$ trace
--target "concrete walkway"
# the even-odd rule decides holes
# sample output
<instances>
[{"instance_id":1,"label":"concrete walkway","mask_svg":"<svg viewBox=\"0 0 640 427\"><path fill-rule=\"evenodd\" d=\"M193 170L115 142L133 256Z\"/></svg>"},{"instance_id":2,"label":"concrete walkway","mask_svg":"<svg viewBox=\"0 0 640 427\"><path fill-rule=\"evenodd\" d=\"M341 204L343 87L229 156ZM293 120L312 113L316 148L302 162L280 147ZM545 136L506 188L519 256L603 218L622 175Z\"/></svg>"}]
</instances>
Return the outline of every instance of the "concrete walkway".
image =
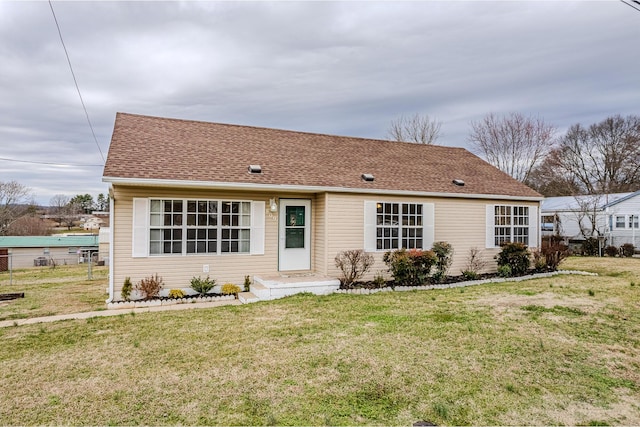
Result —
<instances>
[{"instance_id":1,"label":"concrete walkway","mask_svg":"<svg viewBox=\"0 0 640 427\"><path fill-rule=\"evenodd\" d=\"M117 309L56 315L51 316L0 321L0 327L5 327L26 325L53 322L64 320L70 320L87 319L97 317L113 316L124 315L132 313L141 313L190 309L203 308L209 308L230 305L241 305L242 303L238 300L224 300L220 301L206 302L186 304L180 304L161 306L145 307L126 309Z\"/></svg>"}]
</instances>

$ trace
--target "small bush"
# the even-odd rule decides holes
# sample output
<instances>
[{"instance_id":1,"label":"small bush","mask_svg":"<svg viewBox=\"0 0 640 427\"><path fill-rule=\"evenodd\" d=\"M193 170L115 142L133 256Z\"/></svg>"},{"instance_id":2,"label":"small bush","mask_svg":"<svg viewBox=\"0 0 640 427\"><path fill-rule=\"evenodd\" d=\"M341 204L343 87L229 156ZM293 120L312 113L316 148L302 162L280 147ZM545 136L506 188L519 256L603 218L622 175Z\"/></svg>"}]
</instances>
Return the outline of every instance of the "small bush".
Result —
<instances>
[{"instance_id":1,"label":"small bush","mask_svg":"<svg viewBox=\"0 0 640 427\"><path fill-rule=\"evenodd\" d=\"M499 266L497 270L497 274L501 277L511 277L512 275L512 269L510 265L509 264L506 264Z\"/></svg>"},{"instance_id":2,"label":"small bush","mask_svg":"<svg viewBox=\"0 0 640 427\"><path fill-rule=\"evenodd\" d=\"M133 285L131 281L130 277L126 277L123 284L121 292L121 296L123 300L128 301L130 300L131 294L133 289Z\"/></svg>"},{"instance_id":3,"label":"small bush","mask_svg":"<svg viewBox=\"0 0 640 427\"><path fill-rule=\"evenodd\" d=\"M610 257L615 257L617 254L618 256L618 249L617 247L612 245L609 245L605 247L604 251L606 255Z\"/></svg>"},{"instance_id":4,"label":"small bush","mask_svg":"<svg viewBox=\"0 0 640 427\"><path fill-rule=\"evenodd\" d=\"M351 287L355 281L363 277L368 271L374 263L374 259L372 255L366 253L360 249L355 250L347 250L338 253L334 259L336 267L340 269L342 273L342 277L340 279L342 287L347 289Z\"/></svg>"},{"instance_id":5,"label":"small bush","mask_svg":"<svg viewBox=\"0 0 640 427\"><path fill-rule=\"evenodd\" d=\"M431 250L435 254L436 258L435 268L436 270L433 275L434 279L439 282L443 281L445 278L453 260L453 248L451 244L447 242L441 241L434 243Z\"/></svg>"},{"instance_id":6,"label":"small bush","mask_svg":"<svg viewBox=\"0 0 640 427\"><path fill-rule=\"evenodd\" d=\"M251 280L249 275L246 275L244 278L244 285L243 283L244 288L244 292L250 292L250 290Z\"/></svg>"},{"instance_id":7,"label":"small bush","mask_svg":"<svg viewBox=\"0 0 640 427\"><path fill-rule=\"evenodd\" d=\"M437 261L436 255L431 251L425 251L414 249L408 251L403 248L399 250L386 252L383 257L383 261L387 264L396 284L404 286L418 286L424 284L428 277L432 267Z\"/></svg>"},{"instance_id":8,"label":"small bush","mask_svg":"<svg viewBox=\"0 0 640 427\"><path fill-rule=\"evenodd\" d=\"M548 238L543 238L541 252L545 259L546 267L549 271L557 271L559 265L562 261L570 256L571 252L567 245L564 244L561 237L551 236Z\"/></svg>"},{"instance_id":9,"label":"small bush","mask_svg":"<svg viewBox=\"0 0 640 427\"><path fill-rule=\"evenodd\" d=\"M374 288L382 288L386 286L386 281L384 277L381 272L378 272L374 277L373 281L372 282L374 286Z\"/></svg>"},{"instance_id":10,"label":"small bush","mask_svg":"<svg viewBox=\"0 0 640 427\"><path fill-rule=\"evenodd\" d=\"M547 270L547 265L546 258L542 252L541 250L534 250L536 251L532 251L534 270L537 272L543 272Z\"/></svg>"},{"instance_id":11,"label":"small bush","mask_svg":"<svg viewBox=\"0 0 640 427\"><path fill-rule=\"evenodd\" d=\"M481 250L475 247L469 249L466 266L462 272L463 276L467 277L473 277L472 281L473 280L477 279L480 273L486 266L486 262L482 256ZM471 274L471 276L468 275Z\"/></svg>"},{"instance_id":12,"label":"small bush","mask_svg":"<svg viewBox=\"0 0 640 427\"><path fill-rule=\"evenodd\" d=\"M157 297L164 285L163 283L163 279L156 274L149 277L143 279L136 284L136 289L142 293L144 299L147 300Z\"/></svg>"},{"instance_id":13,"label":"small bush","mask_svg":"<svg viewBox=\"0 0 640 427\"><path fill-rule=\"evenodd\" d=\"M629 243L625 243L620 247L620 251L623 257L631 257L633 256L635 252L635 248L633 244Z\"/></svg>"},{"instance_id":14,"label":"small bush","mask_svg":"<svg viewBox=\"0 0 640 427\"><path fill-rule=\"evenodd\" d=\"M503 244L500 252L496 257L498 266L509 265L512 275L517 276L525 274L528 270L530 266L530 254L525 244L517 242Z\"/></svg>"},{"instance_id":15,"label":"small bush","mask_svg":"<svg viewBox=\"0 0 640 427\"><path fill-rule=\"evenodd\" d=\"M586 239L585 240L582 244L582 254L586 256L598 256L599 254L599 244L598 239L591 237Z\"/></svg>"},{"instance_id":16,"label":"small bush","mask_svg":"<svg viewBox=\"0 0 640 427\"><path fill-rule=\"evenodd\" d=\"M461 272L463 277L467 280L477 280L480 276L477 272L469 270L465 270Z\"/></svg>"},{"instance_id":17,"label":"small bush","mask_svg":"<svg viewBox=\"0 0 640 427\"><path fill-rule=\"evenodd\" d=\"M200 276L191 278L190 287L195 291L200 294L207 294L215 285L215 279L210 279L208 275L204 280Z\"/></svg>"},{"instance_id":18,"label":"small bush","mask_svg":"<svg viewBox=\"0 0 640 427\"><path fill-rule=\"evenodd\" d=\"M241 292L241 290L240 286L231 283L227 283L223 285L222 284L221 293L225 295L235 295L237 298L237 294Z\"/></svg>"},{"instance_id":19,"label":"small bush","mask_svg":"<svg viewBox=\"0 0 640 427\"><path fill-rule=\"evenodd\" d=\"M173 299L184 298L185 294L181 289L171 289L168 294L168 297Z\"/></svg>"}]
</instances>

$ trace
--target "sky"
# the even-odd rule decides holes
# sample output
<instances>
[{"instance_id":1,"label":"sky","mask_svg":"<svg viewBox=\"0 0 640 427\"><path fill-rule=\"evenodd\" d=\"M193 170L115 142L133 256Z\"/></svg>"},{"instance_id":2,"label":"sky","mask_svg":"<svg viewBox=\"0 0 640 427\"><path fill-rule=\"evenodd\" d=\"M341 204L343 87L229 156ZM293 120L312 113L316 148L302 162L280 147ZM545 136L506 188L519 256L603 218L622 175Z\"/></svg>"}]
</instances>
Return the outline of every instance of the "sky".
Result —
<instances>
[{"instance_id":1,"label":"sky","mask_svg":"<svg viewBox=\"0 0 640 427\"><path fill-rule=\"evenodd\" d=\"M101 176L117 112L370 138L385 139L391 122L403 115L427 115L443 124L437 144L469 148L470 123L492 113L501 115L513 112L540 118L557 127L560 135L572 124L590 125L613 115L640 115L640 12L620 1L472 1L300 2L290 1L226 2L204 1L148 2L51 2L87 113L82 106L49 2L0 1L0 182L16 181L30 188L33 201L46 206L54 195L98 194L109 191Z\"/></svg>"}]
</instances>

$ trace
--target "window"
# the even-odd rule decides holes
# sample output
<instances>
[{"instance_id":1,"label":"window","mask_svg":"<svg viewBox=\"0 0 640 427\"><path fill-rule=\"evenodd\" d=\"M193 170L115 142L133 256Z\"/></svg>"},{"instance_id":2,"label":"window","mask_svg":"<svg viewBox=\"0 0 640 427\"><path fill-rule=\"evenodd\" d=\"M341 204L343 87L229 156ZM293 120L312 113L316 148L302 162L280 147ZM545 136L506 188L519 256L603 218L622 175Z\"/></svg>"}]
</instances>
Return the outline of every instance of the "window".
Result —
<instances>
[{"instance_id":1,"label":"window","mask_svg":"<svg viewBox=\"0 0 640 427\"><path fill-rule=\"evenodd\" d=\"M494 222L494 246L500 246L505 243L512 242L519 242L528 245L530 232L529 221L529 206L495 205L493 210Z\"/></svg>"},{"instance_id":2,"label":"window","mask_svg":"<svg viewBox=\"0 0 640 427\"><path fill-rule=\"evenodd\" d=\"M168 254L187 254L250 253L251 218L251 202L233 201L198 200L150 200L149 211L149 253L153 255Z\"/></svg>"},{"instance_id":3,"label":"window","mask_svg":"<svg viewBox=\"0 0 640 427\"><path fill-rule=\"evenodd\" d=\"M423 249L423 205L412 203L382 203L380 202L376 204L376 250L385 250L398 249L401 247L408 249Z\"/></svg>"},{"instance_id":4,"label":"window","mask_svg":"<svg viewBox=\"0 0 640 427\"><path fill-rule=\"evenodd\" d=\"M616 215L615 218L615 228L620 229L624 229L625 227L625 216L623 215Z\"/></svg>"},{"instance_id":5,"label":"window","mask_svg":"<svg viewBox=\"0 0 640 427\"><path fill-rule=\"evenodd\" d=\"M638 215L629 215L629 222L628 220L629 228L632 229L638 229L639 227L639 219Z\"/></svg>"}]
</instances>

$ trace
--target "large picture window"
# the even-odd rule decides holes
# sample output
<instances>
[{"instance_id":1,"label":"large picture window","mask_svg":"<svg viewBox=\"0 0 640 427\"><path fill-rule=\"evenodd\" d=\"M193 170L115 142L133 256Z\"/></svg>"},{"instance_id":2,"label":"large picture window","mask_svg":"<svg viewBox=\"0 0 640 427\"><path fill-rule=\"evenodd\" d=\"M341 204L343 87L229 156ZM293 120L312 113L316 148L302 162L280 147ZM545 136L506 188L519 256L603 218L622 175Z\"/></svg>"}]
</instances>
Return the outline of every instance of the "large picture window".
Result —
<instances>
[{"instance_id":1,"label":"large picture window","mask_svg":"<svg viewBox=\"0 0 640 427\"><path fill-rule=\"evenodd\" d=\"M385 250L398 249L401 247L408 249L423 249L423 205L414 203L382 203L380 202L376 204L376 246L377 250Z\"/></svg>"},{"instance_id":2,"label":"large picture window","mask_svg":"<svg viewBox=\"0 0 640 427\"><path fill-rule=\"evenodd\" d=\"M187 254L250 253L251 222L251 202L237 201L195 200L159 200L151 199L149 207L149 251L150 255Z\"/></svg>"}]
</instances>

